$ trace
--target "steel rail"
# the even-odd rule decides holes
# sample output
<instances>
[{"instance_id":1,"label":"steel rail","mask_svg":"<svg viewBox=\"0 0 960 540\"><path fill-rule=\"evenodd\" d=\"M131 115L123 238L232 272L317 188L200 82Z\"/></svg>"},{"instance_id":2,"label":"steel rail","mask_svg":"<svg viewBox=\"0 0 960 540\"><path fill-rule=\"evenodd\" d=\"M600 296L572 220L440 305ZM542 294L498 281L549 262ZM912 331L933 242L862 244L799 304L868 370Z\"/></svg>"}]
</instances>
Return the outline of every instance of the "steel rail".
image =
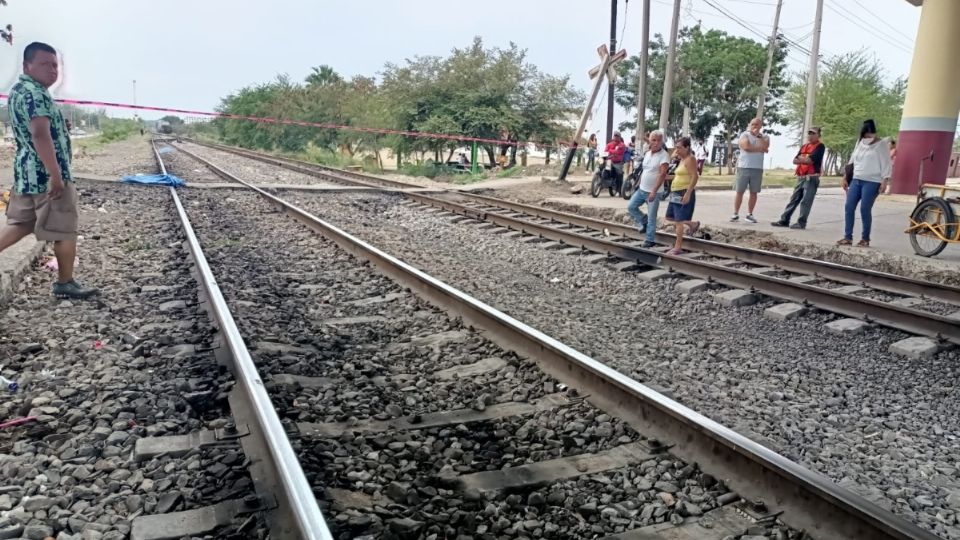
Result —
<instances>
[{"instance_id":1,"label":"steel rail","mask_svg":"<svg viewBox=\"0 0 960 540\"><path fill-rule=\"evenodd\" d=\"M912 295L960 306L960 287L915 279L870 269L858 268L830 262L810 259L758 249L688 237L683 240L691 249L717 257L734 258L742 262L767 266L851 284L857 284L892 293ZM270 156L254 151L190 139L195 143L283 167L292 168L302 173L360 186L382 188L377 182L385 183L397 187L414 188L419 186L338 169L284 157ZM607 230L621 236L641 240L645 237L629 226L574 214L510 201L469 192L458 191L452 194L506 209L598 231ZM676 238L673 234L658 232L656 238L661 243L672 244Z\"/></svg>"},{"instance_id":2,"label":"steel rail","mask_svg":"<svg viewBox=\"0 0 960 540\"><path fill-rule=\"evenodd\" d=\"M404 189L423 189L423 186L365 175L329 168L324 166L290 158L269 155L249 150L192 139L183 139L192 143L252 159L312 176L324 175L345 183L359 186L383 189L385 184L392 187ZM351 176L351 178L344 178L344 176Z\"/></svg>"},{"instance_id":3,"label":"steel rail","mask_svg":"<svg viewBox=\"0 0 960 540\"><path fill-rule=\"evenodd\" d=\"M556 228L522 219L474 209L458 203L419 193L403 192L406 198L462 215L489 222L526 233L646 265L666 267L687 275L763 293L774 297L820 308L825 310L916 334L960 344L960 324L944 316L823 288L680 256L671 256L654 251ZM578 221L570 224L586 223L590 219L577 216ZM722 247L723 244L698 240L698 242ZM204 163L200 157L181 148L185 152ZM627 229L624 225L609 224L620 229ZM840 265L831 265L840 268L850 268Z\"/></svg>"},{"instance_id":4,"label":"steel rail","mask_svg":"<svg viewBox=\"0 0 960 540\"><path fill-rule=\"evenodd\" d=\"M297 221L332 241L349 253L374 265L390 278L469 325L482 329L485 335L506 349L512 350L535 361L544 371L589 396L588 400L604 410L617 415L649 437L662 439L672 444L670 451L682 459L699 464L703 470L723 479L741 495L751 500L760 499L773 511L783 511L789 525L804 529L818 539L936 540L937 536L837 485L827 478L792 461L669 398L400 260L341 229L278 197L242 180L207 160L185 151L214 172L255 192Z\"/></svg>"},{"instance_id":5,"label":"steel rail","mask_svg":"<svg viewBox=\"0 0 960 540\"><path fill-rule=\"evenodd\" d=\"M468 207L455 202L418 193L403 193L406 198L462 215L479 219L532 234L541 234L545 237L573 246L577 246L601 253L613 254L624 259L667 268L687 275L759 292L778 298L821 308L828 311L862 319L885 326L960 344L960 324L943 316L841 292L756 273L749 270L737 269L686 257L661 254L655 251L533 223L519 218L504 216Z\"/></svg>"},{"instance_id":6,"label":"steel rail","mask_svg":"<svg viewBox=\"0 0 960 540\"><path fill-rule=\"evenodd\" d=\"M683 242L692 249L718 257L735 258L742 262L774 267L798 273L809 274L845 283L858 284L889 292L909 294L937 300L952 304L960 305L960 288L943 284L914 279L869 269L858 268L824 261L820 261L758 249L687 237ZM645 238L634 227L555 210L505 200L473 193L457 192L456 195L497 207L599 231L604 229L621 236L641 240ZM657 232L657 240L665 244L672 244L676 238L673 234Z\"/></svg>"},{"instance_id":7,"label":"steel rail","mask_svg":"<svg viewBox=\"0 0 960 540\"><path fill-rule=\"evenodd\" d=\"M273 537L283 539L334 540L323 517L310 484L305 475L253 361L206 258L175 187L170 190L198 276L198 283L204 292L208 311L212 314L223 344L229 351L229 363L242 395L234 400L236 389L231 394L231 408L237 425L246 424L251 434L241 440L245 453L251 462L251 472L260 500L276 499L277 507L268 519ZM166 174L166 168L154 143L154 153L162 173Z\"/></svg>"}]
</instances>

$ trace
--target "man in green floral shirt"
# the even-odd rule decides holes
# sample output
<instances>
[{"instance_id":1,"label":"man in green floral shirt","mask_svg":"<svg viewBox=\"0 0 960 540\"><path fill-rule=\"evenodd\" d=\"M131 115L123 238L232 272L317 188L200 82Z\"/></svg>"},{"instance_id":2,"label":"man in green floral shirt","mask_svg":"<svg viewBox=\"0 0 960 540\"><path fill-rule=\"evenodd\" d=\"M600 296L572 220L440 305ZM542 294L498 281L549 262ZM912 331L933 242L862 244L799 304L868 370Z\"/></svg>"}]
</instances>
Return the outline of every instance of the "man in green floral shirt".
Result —
<instances>
[{"instance_id":1,"label":"man in green floral shirt","mask_svg":"<svg viewBox=\"0 0 960 540\"><path fill-rule=\"evenodd\" d=\"M53 294L59 298L85 298L95 295L98 291L80 286L73 278L74 263L77 249L78 217L77 192L70 173L71 147L68 130L62 114L47 90L58 78L58 62L56 50L44 43L33 42L24 49L23 74L9 93L8 108L17 148L14 163L14 187L7 210L7 226L0 230L0 252L32 233L41 241L52 241L59 268L58 280L53 286Z\"/></svg>"}]
</instances>

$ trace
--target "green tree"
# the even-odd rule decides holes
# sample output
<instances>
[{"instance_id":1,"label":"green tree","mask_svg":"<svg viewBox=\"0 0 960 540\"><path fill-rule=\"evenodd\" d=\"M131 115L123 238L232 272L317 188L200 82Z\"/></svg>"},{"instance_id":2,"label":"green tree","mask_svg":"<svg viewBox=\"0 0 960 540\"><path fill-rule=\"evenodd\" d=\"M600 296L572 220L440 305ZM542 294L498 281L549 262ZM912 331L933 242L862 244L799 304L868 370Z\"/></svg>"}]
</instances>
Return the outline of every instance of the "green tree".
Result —
<instances>
[{"instance_id":1,"label":"green tree","mask_svg":"<svg viewBox=\"0 0 960 540\"><path fill-rule=\"evenodd\" d=\"M223 99L217 111L228 114L347 126L354 129L330 129L274 123L256 123L240 119L218 118L214 124L224 142L255 148L301 151L310 145L353 156L358 152L375 154L377 165L381 166L379 149L390 147L398 157L419 151L421 161L425 152L431 152L435 161L447 161L462 143L458 137L496 139L505 128L514 140L536 139L551 144L565 133L564 121L582 103L583 95L571 87L568 78L546 75L526 60L526 52L513 44L505 48L486 48L478 37L468 47L453 49L448 57L417 57L400 65L386 64L379 83L371 77L357 76L348 81L328 66L317 66L300 84L283 75L270 83L245 87ZM452 137L413 137L379 133L378 129L444 134ZM486 148L490 161L494 159L493 145Z\"/></svg>"},{"instance_id":2,"label":"green tree","mask_svg":"<svg viewBox=\"0 0 960 540\"><path fill-rule=\"evenodd\" d=\"M683 108L688 106L691 111L691 132L695 138L708 138L716 128L722 129L729 144L742 131L757 112L756 106L767 61L767 45L749 39L730 35L718 30L703 31L699 26L682 29L678 36L678 51L670 117L668 121L667 136L675 139L681 132ZM662 97L667 48L662 36L658 34L650 43L647 104L653 115L648 114L647 130L655 128L659 122L657 117ZM764 115L765 124L772 126L782 123L783 117L780 108L780 100L789 84L785 77L787 44L781 39L776 51L770 77ZM639 57L634 56L619 67L622 76L617 83L617 103L634 113L639 77ZM625 122L622 127L635 128L635 122Z\"/></svg>"},{"instance_id":3,"label":"green tree","mask_svg":"<svg viewBox=\"0 0 960 540\"><path fill-rule=\"evenodd\" d=\"M824 169L839 174L840 165L848 161L856 142L862 122L869 118L874 118L881 136L895 136L898 131L905 94L906 84L903 79L898 79L889 84L884 81L884 71L878 59L863 50L839 55L827 61L819 74L813 123L823 129L822 140L829 151L824 163ZM789 125L798 133L802 128L805 107L806 87L806 73L798 75L784 98Z\"/></svg>"},{"instance_id":4,"label":"green tree","mask_svg":"<svg viewBox=\"0 0 960 540\"><path fill-rule=\"evenodd\" d=\"M184 120L178 116L172 115L166 115L159 120L165 121L169 123L172 127L182 126L184 124Z\"/></svg>"},{"instance_id":5,"label":"green tree","mask_svg":"<svg viewBox=\"0 0 960 540\"><path fill-rule=\"evenodd\" d=\"M323 86L329 86L338 84L343 82L343 78L331 67L326 65L320 65L322 66L313 67L311 73L306 77L305 81L308 85Z\"/></svg>"},{"instance_id":6,"label":"green tree","mask_svg":"<svg viewBox=\"0 0 960 540\"><path fill-rule=\"evenodd\" d=\"M453 50L449 57L418 57L402 66L389 64L384 68L382 88L395 115L395 124L399 129L440 133L449 133L478 138L498 139L502 130L507 130L513 140L537 139L551 144L565 132L563 121L582 104L583 95L571 87L568 78L544 74L526 60L526 51L511 43L508 48L485 48L479 36L469 47ZM442 160L441 152L447 152L447 159L461 143L447 139L431 139L424 141L400 141L396 151L433 150L435 159ZM483 145L489 159L492 164L495 156L495 145Z\"/></svg>"}]
</instances>

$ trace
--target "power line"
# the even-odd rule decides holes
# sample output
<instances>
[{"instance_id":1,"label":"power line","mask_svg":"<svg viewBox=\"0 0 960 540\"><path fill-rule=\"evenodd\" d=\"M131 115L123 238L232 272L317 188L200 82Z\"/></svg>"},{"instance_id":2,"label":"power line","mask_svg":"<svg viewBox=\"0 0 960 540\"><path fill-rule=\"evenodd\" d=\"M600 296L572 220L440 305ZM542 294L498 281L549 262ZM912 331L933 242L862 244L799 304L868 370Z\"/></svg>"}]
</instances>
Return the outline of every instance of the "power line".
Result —
<instances>
[{"instance_id":1,"label":"power line","mask_svg":"<svg viewBox=\"0 0 960 540\"><path fill-rule=\"evenodd\" d=\"M856 15L850 12L841 6L838 9L832 2L825 5L827 7L848 21L854 24L860 28L870 33L876 33L885 37L889 40L889 44L909 55L913 53L909 48L892 36L875 28L871 28L864 25L856 19Z\"/></svg>"},{"instance_id":2,"label":"power line","mask_svg":"<svg viewBox=\"0 0 960 540\"><path fill-rule=\"evenodd\" d=\"M732 20L742 27L746 29L764 40L765 38L764 34L732 14L719 7L710 0L705 0L703 1L712 7L721 14Z\"/></svg>"},{"instance_id":3,"label":"power line","mask_svg":"<svg viewBox=\"0 0 960 540\"><path fill-rule=\"evenodd\" d=\"M878 20L892 30L905 38L909 43L913 43L916 37L911 37L904 33L894 26L889 23L885 20L877 15L872 11L865 6L858 0L853 1L865 12L869 14Z\"/></svg>"},{"instance_id":4,"label":"power line","mask_svg":"<svg viewBox=\"0 0 960 540\"><path fill-rule=\"evenodd\" d=\"M764 39L769 39L763 33L746 22L741 18L735 14L724 8L719 7L710 0L702 0L723 15L754 34ZM797 50L804 53L808 58L811 54L811 50L781 32L780 36ZM818 60L828 66L832 66L831 63L821 58Z\"/></svg>"}]
</instances>

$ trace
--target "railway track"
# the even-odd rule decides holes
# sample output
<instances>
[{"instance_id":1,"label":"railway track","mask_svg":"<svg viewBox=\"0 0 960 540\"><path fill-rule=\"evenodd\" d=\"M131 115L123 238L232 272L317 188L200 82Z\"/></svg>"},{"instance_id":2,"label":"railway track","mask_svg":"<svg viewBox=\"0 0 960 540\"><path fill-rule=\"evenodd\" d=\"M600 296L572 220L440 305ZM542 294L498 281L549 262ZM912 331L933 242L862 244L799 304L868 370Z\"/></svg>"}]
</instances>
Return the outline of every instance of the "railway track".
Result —
<instances>
[{"instance_id":1,"label":"railway track","mask_svg":"<svg viewBox=\"0 0 960 540\"><path fill-rule=\"evenodd\" d=\"M306 479L283 426L273 407L259 374L234 320L180 198L174 188L169 188L195 269L195 277L201 292L201 297L218 331L215 341L221 361L228 364L237 383L228 398L235 423L215 432L199 432L186 436L144 438L137 441L135 452L139 459L147 459L158 455L182 453L204 445L239 441L250 463L249 468L257 495L189 515L154 515L134 520L131 535L135 539L178 538L201 531L216 522L228 522L235 514L262 511L268 516L267 520L277 538L332 539L309 484ZM154 151L160 171L166 175L166 167L155 145Z\"/></svg>"},{"instance_id":2,"label":"railway track","mask_svg":"<svg viewBox=\"0 0 960 540\"><path fill-rule=\"evenodd\" d=\"M298 435L327 457L309 459L324 472L312 490L325 493L341 534L353 534L388 517L382 537L418 537L421 533L539 535L547 537L690 538L710 539L751 532L782 538L802 538L801 529L812 538L937 538L933 535L827 480L528 326L414 268L341 229L187 151L223 179L237 183L246 196L265 201L270 212L279 212L323 236L343 251L370 263L402 289L342 303L337 325L364 325L368 336L387 321L346 306L373 305L400 299L408 291L463 323L462 332L474 327L503 350L520 355L507 381L531 381L518 398L516 391L475 396L473 407L434 410L410 399L403 408L363 409L354 404L367 386L395 382L375 370L357 375L354 363L326 375L334 381L292 377L301 384L326 386L325 396L341 403L321 422L300 422ZM450 389L470 384L504 366L488 360L433 369L424 366L430 376L407 378L394 371L401 392L415 391L430 398L441 380L458 381ZM632 486L623 492L643 506L623 506L590 490L603 490L591 481L597 476ZM264 480L289 494L306 481L295 462L270 469L291 474ZM423 336L424 350L413 349L413 358L438 358L458 349L432 349L446 346L451 334ZM317 524L313 534L327 534L308 503L287 504L291 524ZM577 430L591 430L588 437L566 432L570 418L549 416L553 410L575 410L588 421ZM250 360L236 325L224 332L238 338L230 353ZM387 475L377 463L392 451L401 454L399 475L392 461ZM223 302L212 302L220 327L233 321ZM564 533L547 526L555 520L587 526ZM576 478L576 494L555 499L550 497ZM430 196L416 201L443 207L451 203ZM525 227L533 226L502 215L490 218ZM335 491L326 482L343 483L355 491ZM237 408L273 407L261 400ZM199 255L201 242L194 237L190 252ZM202 279L208 289L217 285L212 275ZM288 452L277 452L275 458L297 460ZM289 377L273 374L269 386ZM537 451L516 457L519 447ZM581 234L585 242L597 242L594 236ZM360 463L377 474L354 469ZM530 431L541 432L530 446ZM348 372L352 382L337 382ZM491 449L500 446L510 459ZM457 445L441 444L453 436ZM443 449L434 457L429 448ZM316 256L332 260L326 251Z\"/></svg>"},{"instance_id":3,"label":"railway track","mask_svg":"<svg viewBox=\"0 0 960 540\"><path fill-rule=\"evenodd\" d=\"M700 279L763 294L807 307L814 307L853 318L902 330L946 343L960 344L960 288L908 278L887 273L695 238L688 238L686 244L694 253L674 257L664 253L673 240L673 234L657 233L659 248L645 249L640 246L641 237L634 228L625 225L481 195L461 192L437 194L412 192L410 184L215 144L197 143L213 148L335 182L374 188L405 189L404 196L417 203L555 242L636 263L641 266L661 268Z\"/></svg>"}]
</instances>

